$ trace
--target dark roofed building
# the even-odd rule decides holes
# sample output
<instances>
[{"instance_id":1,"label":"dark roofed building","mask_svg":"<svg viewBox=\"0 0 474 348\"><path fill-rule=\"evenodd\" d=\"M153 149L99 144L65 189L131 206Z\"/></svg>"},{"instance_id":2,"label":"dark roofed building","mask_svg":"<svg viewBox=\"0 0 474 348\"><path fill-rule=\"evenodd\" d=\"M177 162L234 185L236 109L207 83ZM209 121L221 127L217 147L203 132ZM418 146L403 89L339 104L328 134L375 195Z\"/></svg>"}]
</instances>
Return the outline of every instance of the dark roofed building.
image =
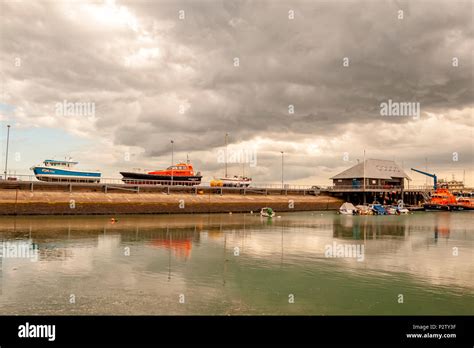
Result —
<instances>
[{"instance_id":1,"label":"dark roofed building","mask_svg":"<svg viewBox=\"0 0 474 348\"><path fill-rule=\"evenodd\" d=\"M335 187L358 188L363 188L363 178L365 178L365 187L368 188L372 187L383 188L404 188L404 178L410 179L406 173L393 161L373 159L368 159L361 163L359 163L348 169L332 177L333 183Z\"/></svg>"}]
</instances>

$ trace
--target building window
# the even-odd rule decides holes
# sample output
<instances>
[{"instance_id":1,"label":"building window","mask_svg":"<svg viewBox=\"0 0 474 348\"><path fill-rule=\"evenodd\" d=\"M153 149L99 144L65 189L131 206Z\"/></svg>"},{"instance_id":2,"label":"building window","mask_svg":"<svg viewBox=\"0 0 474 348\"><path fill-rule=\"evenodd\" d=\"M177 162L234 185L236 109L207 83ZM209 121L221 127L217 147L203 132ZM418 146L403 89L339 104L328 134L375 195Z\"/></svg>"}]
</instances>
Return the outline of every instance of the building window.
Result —
<instances>
[{"instance_id":1,"label":"building window","mask_svg":"<svg viewBox=\"0 0 474 348\"><path fill-rule=\"evenodd\" d=\"M372 180L372 184L376 184L378 182L376 180Z\"/></svg>"}]
</instances>

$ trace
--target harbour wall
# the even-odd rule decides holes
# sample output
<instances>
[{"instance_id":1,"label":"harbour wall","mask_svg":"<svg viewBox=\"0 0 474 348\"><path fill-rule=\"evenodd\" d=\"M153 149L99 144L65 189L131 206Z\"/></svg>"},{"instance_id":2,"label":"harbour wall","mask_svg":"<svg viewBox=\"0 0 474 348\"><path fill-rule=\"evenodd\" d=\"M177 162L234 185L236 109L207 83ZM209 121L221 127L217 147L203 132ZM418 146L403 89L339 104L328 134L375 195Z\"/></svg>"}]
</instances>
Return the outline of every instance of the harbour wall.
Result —
<instances>
[{"instance_id":1,"label":"harbour wall","mask_svg":"<svg viewBox=\"0 0 474 348\"><path fill-rule=\"evenodd\" d=\"M262 207L268 206L278 212L321 210L337 210L343 202L342 199L325 195L251 195L229 194L222 195L213 193L203 194L175 193L142 193L130 192L122 193L37 191L15 190L0 190L0 215L92 215L147 214L200 213L259 212Z\"/></svg>"}]
</instances>

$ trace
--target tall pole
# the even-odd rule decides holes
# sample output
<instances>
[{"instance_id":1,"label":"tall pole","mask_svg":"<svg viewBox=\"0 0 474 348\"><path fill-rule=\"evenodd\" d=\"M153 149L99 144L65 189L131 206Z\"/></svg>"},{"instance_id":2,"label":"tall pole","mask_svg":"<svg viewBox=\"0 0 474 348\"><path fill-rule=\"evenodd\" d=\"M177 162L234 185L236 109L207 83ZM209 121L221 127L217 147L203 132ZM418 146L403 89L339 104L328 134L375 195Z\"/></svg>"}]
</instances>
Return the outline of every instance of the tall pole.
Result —
<instances>
[{"instance_id":1,"label":"tall pole","mask_svg":"<svg viewBox=\"0 0 474 348\"><path fill-rule=\"evenodd\" d=\"M404 203L404 185L405 177L403 177L402 180L401 192L401 196L402 204ZM405 173L404 170L404 162L402 159L402 170L403 174Z\"/></svg>"},{"instance_id":2,"label":"tall pole","mask_svg":"<svg viewBox=\"0 0 474 348\"><path fill-rule=\"evenodd\" d=\"M366 202L366 194L365 190L366 186L365 171L366 158L365 160L366 152L364 148L363 166L363 203L365 206Z\"/></svg>"},{"instance_id":3,"label":"tall pole","mask_svg":"<svg viewBox=\"0 0 474 348\"><path fill-rule=\"evenodd\" d=\"M228 175L227 168L227 154L228 138L228 133L226 133L225 136L225 177L226 179Z\"/></svg>"},{"instance_id":4,"label":"tall pole","mask_svg":"<svg viewBox=\"0 0 474 348\"><path fill-rule=\"evenodd\" d=\"M171 181L173 185L173 174L174 158L174 142L175 141L171 140L171 167L172 165L171 170Z\"/></svg>"},{"instance_id":5,"label":"tall pole","mask_svg":"<svg viewBox=\"0 0 474 348\"><path fill-rule=\"evenodd\" d=\"M10 125L7 125L7 135L6 152L5 168L4 172L5 178L6 181L7 179L8 161L9 147L9 141Z\"/></svg>"},{"instance_id":6,"label":"tall pole","mask_svg":"<svg viewBox=\"0 0 474 348\"><path fill-rule=\"evenodd\" d=\"M284 188L284 153L285 152L281 151L282 159L281 165L282 165L281 175L281 179L282 189Z\"/></svg>"}]
</instances>

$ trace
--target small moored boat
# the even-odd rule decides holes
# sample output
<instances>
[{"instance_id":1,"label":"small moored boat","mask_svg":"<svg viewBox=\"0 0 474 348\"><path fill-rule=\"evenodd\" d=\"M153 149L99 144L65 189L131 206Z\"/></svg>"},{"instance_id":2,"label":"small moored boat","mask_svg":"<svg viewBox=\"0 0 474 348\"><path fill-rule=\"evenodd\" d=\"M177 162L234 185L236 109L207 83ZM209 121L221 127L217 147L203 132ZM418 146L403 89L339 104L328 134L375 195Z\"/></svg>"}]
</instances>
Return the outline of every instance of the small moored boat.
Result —
<instances>
[{"instance_id":1,"label":"small moored boat","mask_svg":"<svg viewBox=\"0 0 474 348\"><path fill-rule=\"evenodd\" d=\"M397 207L393 206L386 206L385 208L387 215L396 215L398 214Z\"/></svg>"},{"instance_id":2,"label":"small moored boat","mask_svg":"<svg viewBox=\"0 0 474 348\"><path fill-rule=\"evenodd\" d=\"M385 209L380 203L376 202L372 203L374 204L369 205L375 216L376 215L387 215L387 211Z\"/></svg>"},{"instance_id":3,"label":"small moored boat","mask_svg":"<svg viewBox=\"0 0 474 348\"><path fill-rule=\"evenodd\" d=\"M373 212L371 208L367 205L358 205L356 206L357 210L357 214L360 215L373 215Z\"/></svg>"},{"instance_id":4,"label":"small moored boat","mask_svg":"<svg viewBox=\"0 0 474 348\"><path fill-rule=\"evenodd\" d=\"M271 218L275 216L275 213L272 208L267 207L263 207L265 208L262 208L260 214L261 216Z\"/></svg>"},{"instance_id":5,"label":"small moored boat","mask_svg":"<svg viewBox=\"0 0 474 348\"><path fill-rule=\"evenodd\" d=\"M406 209L402 200L399 200L398 203L397 207L396 207L398 215L399 214L408 214L410 212L407 208Z\"/></svg>"},{"instance_id":6,"label":"small moored boat","mask_svg":"<svg viewBox=\"0 0 474 348\"><path fill-rule=\"evenodd\" d=\"M344 202L339 209L339 213L343 215L354 215L357 213L357 209L353 204L349 202Z\"/></svg>"}]
</instances>

